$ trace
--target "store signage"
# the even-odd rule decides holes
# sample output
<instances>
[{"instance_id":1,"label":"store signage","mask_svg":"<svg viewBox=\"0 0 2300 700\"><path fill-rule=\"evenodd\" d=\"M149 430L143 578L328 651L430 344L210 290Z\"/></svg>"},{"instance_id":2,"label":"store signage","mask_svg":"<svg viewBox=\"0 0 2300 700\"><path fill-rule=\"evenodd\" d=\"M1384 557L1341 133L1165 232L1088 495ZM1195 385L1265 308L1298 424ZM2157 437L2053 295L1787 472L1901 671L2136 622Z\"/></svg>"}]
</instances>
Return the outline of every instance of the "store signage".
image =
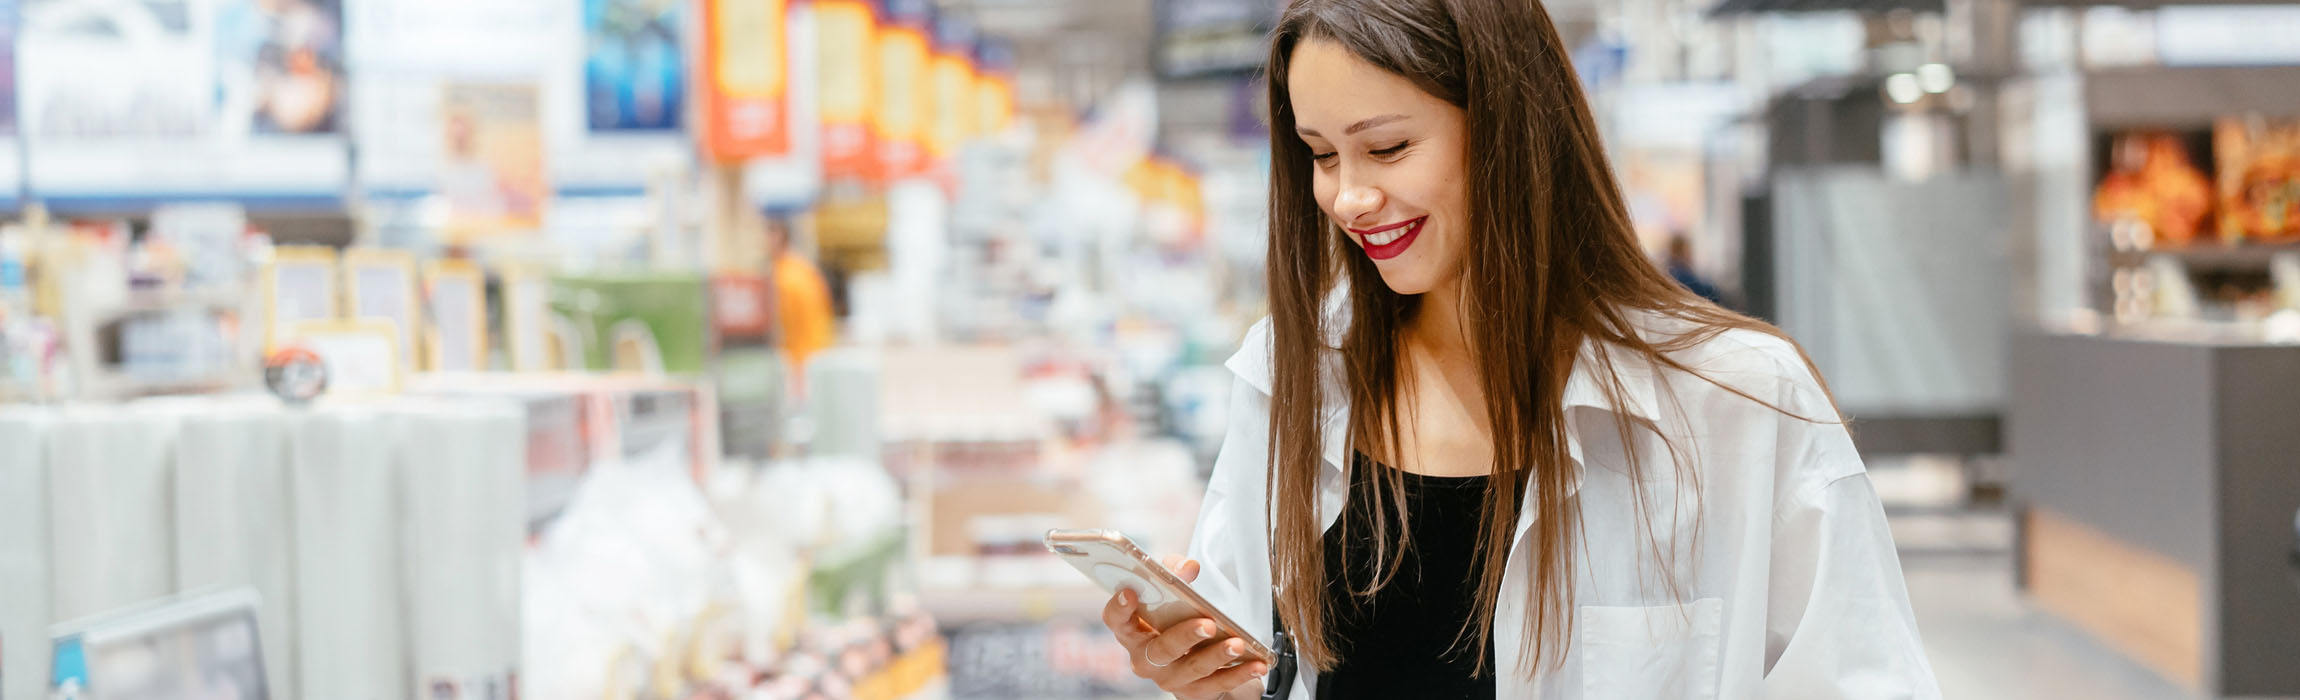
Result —
<instances>
[{"instance_id":1,"label":"store signage","mask_svg":"<svg viewBox=\"0 0 2300 700\"><path fill-rule=\"evenodd\" d=\"M877 39L880 73L877 130L881 172L888 178L912 177L923 173L929 165L926 149L927 131L927 110L932 101L931 86L928 81L929 59L926 36L919 27L891 24L880 28Z\"/></svg>"},{"instance_id":2,"label":"store signage","mask_svg":"<svg viewBox=\"0 0 2300 700\"><path fill-rule=\"evenodd\" d=\"M1250 72L1261 67L1267 53L1267 33L1278 17L1278 4L1272 0L1167 0L1158 4L1155 66L1162 77L1183 78Z\"/></svg>"},{"instance_id":3,"label":"store signage","mask_svg":"<svg viewBox=\"0 0 2300 700\"><path fill-rule=\"evenodd\" d=\"M19 26L18 0L0 0L0 71L11 79L0 82L0 157L12 162L16 160L18 123L17 94L17 61ZM0 205L12 206L18 200L20 169L9 168L0 173L0 199Z\"/></svg>"},{"instance_id":4,"label":"store signage","mask_svg":"<svg viewBox=\"0 0 2300 700\"><path fill-rule=\"evenodd\" d=\"M704 0L704 36L703 69L706 74L702 120L703 152L715 162L732 163L787 153L792 145L788 112L787 0Z\"/></svg>"},{"instance_id":5,"label":"store signage","mask_svg":"<svg viewBox=\"0 0 2300 700\"><path fill-rule=\"evenodd\" d=\"M680 38L686 3L637 0L583 0L584 58L584 96L587 128L593 132L678 130L681 126L686 95L684 56Z\"/></svg>"},{"instance_id":6,"label":"store signage","mask_svg":"<svg viewBox=\"0 0 2300 700\"><path fill-rule=\"evenodd\" d=\"M930 62L930 75L933 105L928 134L928 154L933 161L942 162L954 157L963 142L973 137L976 108L975 72L970 57L960 50L946 50L935 53Z\"/></svg>"},{"instance_id":7,"label":"store signage","mask_svg":"<svg viewBox=\"0 0 2300 700\"><path fill-rule=\"evenodd\" d=\"M2300 6L2262 6L2168 6L2157 11L2155 19L2156 55L2166 66L2300 65L2300 26Z\"/></svg>"},{"instance_id":8,"label":"store signage","mask_svg":"<svg viewBox=\"0 0 2300 700\"><path fill-rule=\"evenodd\" d=\"M9 48L16 104L5 112L22 115L25 139L36 143L29 170L34 191L52 198L138 199L196 195L263 197L339 195L348 181L349 158L342 130L347 90L341 0L297 0L293 2L11 2L6 9L15 28Z\"/></svg>"},{"instance_id":9,"label":"store signage","mask_svg":"<svg viewBox=\"0 0 2300 700\"><path fill-rule=\"evenodd\" d=\"M1012 123L1015 111L1015 93L1010 77L995 73L986 72L976 76L974 105L976 110L975 127L977 132L983 134L994 134L1004 130Z\"/></svg>"},{"instance_id":10,"label":"store signage","mask_svg":"<svg viewBox=\"0 0 2300 700\"><path fill-rule=\"evenodd\" d=\"M542 228L544 207L552 193L544 160L540 88L532 83L452 83L443 88L440 113L443 154L437 188L449 207L444 237L453 244L513 234L533 234Z\"/></svg>"},{"instance_id":11,"label":"store signage","mask_svg":"<svg viewBox=\"0 0 2300 700\"><path fill-rule=\"evenodd\" d=\"M873 179L879 171L873 115L879 95L876 38L879 24L873 5L862 0L819 0L814 7L819 54L817 99L820 116L820 134L824 175L831 178Z\"/></svg>"}]
</instances>

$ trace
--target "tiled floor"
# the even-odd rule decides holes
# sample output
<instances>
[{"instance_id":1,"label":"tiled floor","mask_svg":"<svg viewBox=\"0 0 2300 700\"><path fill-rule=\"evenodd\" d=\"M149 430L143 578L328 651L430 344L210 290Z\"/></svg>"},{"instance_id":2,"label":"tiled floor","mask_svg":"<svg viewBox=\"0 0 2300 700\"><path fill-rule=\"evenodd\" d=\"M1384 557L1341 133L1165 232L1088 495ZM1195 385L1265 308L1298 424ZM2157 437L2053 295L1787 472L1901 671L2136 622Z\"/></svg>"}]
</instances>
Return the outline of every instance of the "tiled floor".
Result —
<instances>
[{"instance_id":1,"label":"tiled floor","mask_svg":"<svg viewBox=\"0 0 2300 700\"><path fill-rule=\"evenodd\" d=\"M1944 697L1960 700L2034 700L2066 698L2092 700L2187 700L2200 697L2156 676L2104 646L2072 626L2026 603L2013 588L2010 559L2001 555L1911 555L1903 561L1912 602Z\"/></svg>"},{"instance_id":2,"label":"tiled floor","mask_svg":"<svg viewBox=\"0 0 2300 700\"><path fill-rule=\"evenodd\" d=\"M2076 698L2088 700L2188 700L2201 697L2156 676L2067 623L2033 606L2014 588L2012 566L2013 526L2003 512L1963 508L1964 477L1954 461L1914 459L1871 463L1871 478L1889 513L1918 622L1945 698L1960 700L2018 700Z\"/></svg>"}]
</instances>

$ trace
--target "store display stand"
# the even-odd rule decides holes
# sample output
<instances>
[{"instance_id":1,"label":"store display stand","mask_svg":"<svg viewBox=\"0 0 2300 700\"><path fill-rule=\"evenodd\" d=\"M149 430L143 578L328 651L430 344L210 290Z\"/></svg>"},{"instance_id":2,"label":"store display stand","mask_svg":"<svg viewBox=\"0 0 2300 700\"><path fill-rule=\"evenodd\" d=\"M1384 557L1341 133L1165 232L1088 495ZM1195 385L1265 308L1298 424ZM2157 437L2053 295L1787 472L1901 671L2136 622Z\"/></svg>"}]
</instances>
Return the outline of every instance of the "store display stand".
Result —
<instances>
[{"instance_id":1,"label":"store display stand","mask_svg":"<svg viewBox=\"0 0 2300 700\"><path fill-rule=\"evenodd\" d=\"M2300 347L2237 343L2177 342L2031 333L2015 337L2010 446L2017 467L2011 485L2018 516L2017 573L2029 597L2159 674L2216 696L2279 696L2299 694L2300 596L2295 596L2287 563L2294 545L2294 509L2300 507L2300 477L2292 457L2300 454L2300 433L2291 429L2300 407Z\"/></svg>"}]
</instances>

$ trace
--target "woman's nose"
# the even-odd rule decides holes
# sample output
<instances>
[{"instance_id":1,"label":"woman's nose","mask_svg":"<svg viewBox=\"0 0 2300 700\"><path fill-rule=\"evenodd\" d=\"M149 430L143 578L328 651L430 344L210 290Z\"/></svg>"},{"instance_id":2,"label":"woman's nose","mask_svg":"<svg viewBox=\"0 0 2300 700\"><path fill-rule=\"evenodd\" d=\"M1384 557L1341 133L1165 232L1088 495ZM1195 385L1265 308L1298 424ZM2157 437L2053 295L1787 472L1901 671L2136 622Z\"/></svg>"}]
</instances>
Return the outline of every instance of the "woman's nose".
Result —
<instances>
[{"instance_id":1,"label":"woman's nose","mask_svg":"<svg viewBox=\"0 0 2300 700\"><path fill-rule=\"evenodd\" d=\"M1368 185L1349 185L1342 188L1338 193L1335 204L1335 211L1346 227L1369 223L1379 223L1362 220L1380 211L1384 203L1384 196L1379 188Z\"/></svg>"}]
</instances>

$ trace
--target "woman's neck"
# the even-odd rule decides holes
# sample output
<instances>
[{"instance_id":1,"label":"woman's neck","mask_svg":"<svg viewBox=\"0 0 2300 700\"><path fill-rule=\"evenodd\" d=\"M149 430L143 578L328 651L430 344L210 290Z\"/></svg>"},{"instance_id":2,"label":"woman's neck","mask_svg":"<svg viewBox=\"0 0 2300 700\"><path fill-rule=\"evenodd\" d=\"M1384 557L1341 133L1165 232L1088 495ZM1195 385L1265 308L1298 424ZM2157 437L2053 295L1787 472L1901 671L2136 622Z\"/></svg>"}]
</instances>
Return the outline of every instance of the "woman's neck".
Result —
<instances>
[{"instance_id":1,"label":"woman's neck","mask_svg":"<svg viewBox=\"0 0 2300 700\"><path fill-rule=\"evenodd\" d=\"M1407 330L1412 342L1443 366L1468 366L1473 361L1463 318L1463 301L1458 280L1451 280L1422 295L1417 308Z\"/></svg>"}]
</instances>

